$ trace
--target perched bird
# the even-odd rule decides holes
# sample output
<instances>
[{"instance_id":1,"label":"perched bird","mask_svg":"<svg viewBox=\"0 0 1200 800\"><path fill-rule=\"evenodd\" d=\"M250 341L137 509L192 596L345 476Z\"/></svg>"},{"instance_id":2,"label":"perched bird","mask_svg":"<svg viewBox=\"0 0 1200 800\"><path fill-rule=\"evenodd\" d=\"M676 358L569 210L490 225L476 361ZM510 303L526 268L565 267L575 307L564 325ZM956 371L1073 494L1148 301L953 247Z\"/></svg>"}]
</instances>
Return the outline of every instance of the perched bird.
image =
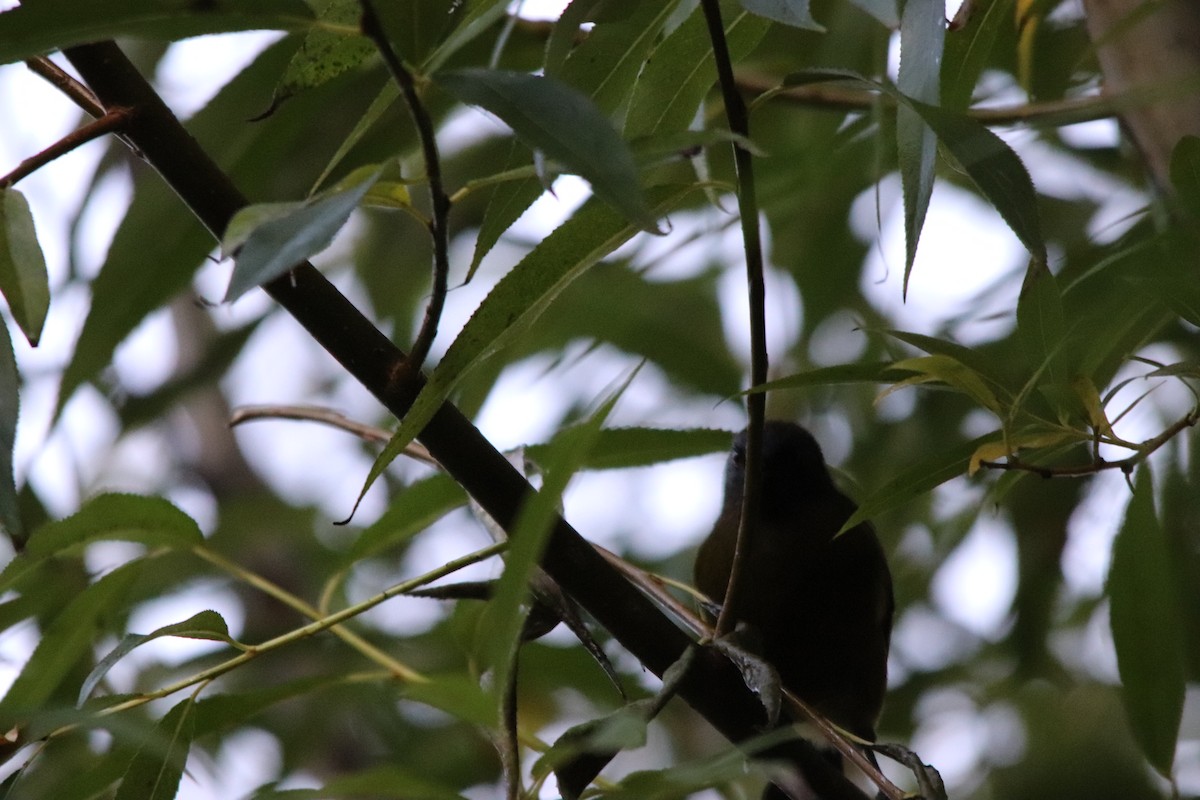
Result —
<instances>
[{"instance_id":1,"label":"perched bird","mask_svg":"<svg viewBox=\"0 0 1200 800\"><path fill-rule=\"evenodd\" d=\"M818 443L807 430L790 422L768 421L763 431L761 504L739 580L738 621L748 627L750 641L779 674L782 684L845 730L872 742L886 687L886 667L894 607L891 578L884 553L870 523L862 522L835 539L835 534L858 507L835 487ZM715 601L722 602L730 575L743 500L747 431L736 436L726 467L723 509L710 535L700 547L695 564L695 586ZM769 786L765 797L786 797L780 790Z\"/></svg>"}]
</instances>

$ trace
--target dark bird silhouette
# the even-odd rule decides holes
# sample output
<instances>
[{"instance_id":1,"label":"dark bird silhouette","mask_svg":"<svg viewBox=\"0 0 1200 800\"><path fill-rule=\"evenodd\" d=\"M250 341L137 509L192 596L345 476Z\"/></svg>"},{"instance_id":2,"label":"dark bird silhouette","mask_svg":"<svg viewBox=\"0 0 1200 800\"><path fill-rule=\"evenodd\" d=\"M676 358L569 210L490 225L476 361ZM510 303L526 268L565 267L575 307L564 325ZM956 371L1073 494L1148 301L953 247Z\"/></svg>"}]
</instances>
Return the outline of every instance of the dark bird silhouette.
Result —
<instances>
[{"instance_id":1,"label":"dark bird silhouette","mask_svg":"<svg viewBox=\"0 0 1200 800\"><path fill-rule=\"evenodd\" d=\"M738 622L748 625L751 644L777 671L783 684L843 729L872 742L886 687L886 666L894 608L891 579L884 552L870 523L861 523L835 538L835 534L858 507L833 484L818 443L806 429L788 422L770 421L764 427L761 506L739 582ZM695 564L695 585L716 602L721 602L729 579L742 507L747 433L737 435L726 466L724 506L711 534L700 547ZM782 791L770 785L764 798L787 797Z\"/></svg>"}]
</instances>

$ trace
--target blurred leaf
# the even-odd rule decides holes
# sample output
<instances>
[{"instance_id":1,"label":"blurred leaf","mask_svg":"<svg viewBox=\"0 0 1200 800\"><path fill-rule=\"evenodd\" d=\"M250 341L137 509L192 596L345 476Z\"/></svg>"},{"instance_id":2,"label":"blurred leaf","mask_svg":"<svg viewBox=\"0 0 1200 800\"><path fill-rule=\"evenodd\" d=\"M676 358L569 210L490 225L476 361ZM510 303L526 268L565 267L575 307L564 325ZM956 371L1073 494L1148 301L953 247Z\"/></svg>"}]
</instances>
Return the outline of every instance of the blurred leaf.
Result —
<instances>
[{"instance_id":1,"label":"blurred leaf","mask_svg":"<svg viewBox=\"0 0 1200 800\"><path fill-rule=\"evenodd\" d=\"M232 302L253 287L268 283L327 247L383 171L380 167L368 166L357 170L332 189L298 203L270 203L247 206L238 212L230 222L223 237L222 247L225 254L234 254L235 265L224 301Z\"/></svg>"},{"instance_id":2,"label":"blurred leaf","mask_svg":"<svg viewBox=\"0 0 1200 800\"><path fill-rule=\"evenodd\" d=\"M625 125L624 134L631 139L681 131L688 127L696 117L698 107L713 86L717 78L713 60L712 49L702 9L698 7L654 49L653 56L638 76ZM727 43L731 58L736 61L743 59L761 40L771 25L764 18L743 11L729 15L725 24Z\"/></svg>"},{"instance_id":3,"label":"blurred leaf","mask_svg":"<svg viewBox=\"0 0 1200 800\"><path fill-rule=\"evenodd\" d=\"M255 29L301 30L312 26L313 14L303 0L210 0L194 3L181 3L170 0L37 0L0 13L0 65L76 45L121 37L131 37L174 40L207 34Z\"/></svg>"},{"instance_id":4,"label":"blurred leaf","mask_svg":"<svg viewBox=\"0 0 1200 800\"><path fill-rule=\"evenodd\" d=\"M536 176L523 179L498 183L492 188L476 240L473 256L464 283L470 282L482 261L503 235L543 193L544 188ZM502 174L519 167L528 165L532 160L532 154L524 145L514 138L508 158L503 165Z\"/></svg>"},{"instance_id":5,"label":"blurred leaf","mask_svg":"<svg viewBox=\"0 0 1200 800\"><path fill-rule=\"evenodd\" d=\"M638 231L633 225L603 204L591 199L562 225L539 243L525 258L500 280L480 305L451 345L402 421L392 439L377 458L365 482L360 498L387 466L414 440L465 373L531 326L561 291L582 272L612 252ZM650 193L655 216L661 216L674 207L691 191L691 187L658 187Z\"/></svg>"},{"instance_id":6,"label":"blurred leaf","mask_svg":"<svg viewBox=\"0 0 1200 800\"><path fill-rule=\"evenodd\" d=\"M1026 356L1031 369L1044 369L1045 377L1054 382L1064 382L1070 379L1060 364L1063 340L1066 334L1061 296L1054 275L1046 268L1036 264L1028 270L1017 305L1017 324L1023 352Z\"/></svg>"},{"instance_id":7,"label":"blurred leaf","mask_svg":"<svg viewBox=\"0 0 1200 800\"><path fill-rule=\"evenodd\" d=\"M50 298L46 263L37 239L33 218L27 201L19 191L11 188L0 188L0 292L6 299L13 317L32 346L37 346L49 307Z\"/></svg>"},{"instance_id":8,"label":"blurred leaf","mask_svg":"<svg viewBox=\"0 0 1200 800\"><path fill-rule=\"evenodd\" d=\"M893 478L870 494L859 506L858 510L844 523L839 533L846 531L863 521L875 518L931 491L938 486L967 472L973 456L979 447L995 437L995 432L939 449L922 458L918 458L899 470Z\"/></svg>"},{"instance_id":9,"label":"blurred leaf","mask_svg":"<svg viewBox=\"0 0 1200 800\"><path fill-rule=\"evenodd\" d=\"M116 540L136 542L152 547L189 548L203 542L203 537L195 521L164 498L124 494L104 494L91 499L75 514L62 520L50 522L35 530L30 536L26 552L29 556L41 558L54 555L67 548L99 540Z\"/></svg>"},{"instance_id":10,"label":"blurred leaf","mask_svg":"<svg viewBox=\"0 0 1200 800\"><path fill-rule=\"evenodd\" d=\"M897 367L894 362L876 362L874 363L855 363L816 368L774 380L746 390L745 394L758 393L853 383L891 383L911 376L911 372Z\"/></svg>"},{"instance_id":11,"label":"blurred leaf","mask_svg":"<svg viewBox=\"0 0 1200 800\"><path fill-rule=\"evenodd\" d=\"M449 476L439 473L404 487L393 499L384 513L361 533L347 554L351 560L356 561L376 555L386 549L408 541L416 534L424 530L450 511L467 503L467 496L460 486Z\"/></svg>"},{"instance_id":12,"label":"blurred leaf","mask_svg":"<svg viewBox=\"0 0 1200 800\"><path fill-rule=\"evenodd\" d=\"M979 446L970 457L967 474L974 475L982 468L981 462L999 462L1023 448L1049 448L1068 443L1077 442L1079 437L1069 431L1057 430L1033 430L1011 433L992 441L985 442Z\"/></svg>"},{"instance_id":13,"label":"blurred leaf","mask_svg":"<svg viewBox=\"0 0 1200 800\"><path fill-rule=\"evenodd\" d=\"M1171 567L1168 544L1154 509L1153 482L1149 467L1144 464L1138 469L1133 494L1113 547L1112 560L1106 587L1110 602L1110 617L1125 705L1133 732L1148 761L1165 777L1170 779L1183 707L1185 689L1183 627L1179 614L1178 594Z\"/></svg>"},{"instance_id":14,"label":"blurred leaf","mask_svg":"<svg viewBox=\"0 0 1200 800\"><path fill-rule=\"evenodd\" d=\"M81 706L95 687L118 661L142 644L164 636L220 641L234 646L241 647L229 634L225 621L216 611L206 610L194 615L185 621L161 627L146 635L130 633L125 634L118 643L96 666L87 677L81 687L77 704Z\"/></svg>"},{"instance_id":15,"label":"blurred leaf","mask_svg":"<svg viewBox=\"0 0 1200 800\"><path fill-rule=\"evenodd\" d=\"M444 63L490 28L505 18L509 5L503 0L478 0L471 4L466 14L457 25L428 57L422 67L422 73L429 74L436 72Z\"/></svg>"},{"instance_id":16,"label":"blurred leaf","mask_svg":"<svg viewBox=\"0 0 1200 800\"><path fill-rule=\"evenodd\" d=\"M631 152L609 121L587 96L554 78L497 70L468 69L441 73L436 78L437 82L464 103L480 106L507 123L526 145L560 162L569 170L588 180L595 194L618 209L641 229L658 232L656 219L647 206Z\"/></svg>"},{"instance_id":17,"label":"blurred leaf","mask_svg":"<svg viewBox=\"0 0 1200 800\"><path fill-rule=\"evenodd\" d=\"M936 159L936 137L930 125L916 109L902 104L897 110L896 132L898 157L904 198L906 257L902 295L907 296L908 283L932 192ZM901 4L900 31L900 61L897 79L897 89L902 95L932 105L940 100L940 66L944 48L945 6L935 0L908 0Z\"/></svg>"},{"instance_id":18,"label":"blurred leaf","mask_svg":"<svg viewBox=\"0 0 1200 800\"><path fill-rule=\"evenodd\" d=\"M403 687L402 696L406 699L422 703L445 712L463 722L488 728L494 726L496 722L494 702L480 686L478 681L466 674L455 673L433 676L429 682L408 684Z\"/></svg>"},{"instance_id":19,"label":"blurred leaf","mask_svg":"<svg viewBox=\"0 0 1200 800\"><path fill-rule=\"evenodd\" d=\"M484 612L478 649L482 664L493 670L494 686L506 687L526 615L519 608L529 599L531 577L536 570L569 481L582 466L598 439L602 428L612 410L637 373L636 369L602 401L586 421L561 431L543 464L543 479L541 489L526 498L510 533L510 544L505 557L505 569Z\"/></svg>"},{"instance_id":20,"label":"blurred leaf","mask_svg":"<svg viewBox=\"0 0 1200 800\"><path fill-rule=\"evenodd\" d=\"M583 467L589 469L615 469L648 466L682 458L688 458L728 450L733 432L715 429L700 429L678 430L643 428L610 428L600 431L591 450L587 455ZM537 463L545 463L556 445L552 444L526 446L525 454Z\"/></svg>"},{"instance_id":21,"label":"blurred leaf","mask_svg":"<svg viewBox=\"0 0 1200 800\"><path fill-rule=\"evenodd\" d=\"M420 64L446 36L458 26L470 4L464 2L448 3L444 0L409 0L401 2L375 0L372 6L379 19L389 42L404 62L410 64Z\"/></svg>"},{"instance_id":22,"label":"blurred leaf","mask_svg":"<svg viewBox=\"0 0 1200 800\"><path fill-rule=\"evenodd\" d=\"M32 654L0 703L0 727L8 731L45 703L80 659L90 656L93 640L98 631L100 620L123 602L125 595L146 565L145 561L137 560L117 568L80 592L45 629Z\"/></svg>"},{"instance_id":23,"label":"blurred leaf","mask_svg":"<svg viewBox=\"0 0 1200 800\"><path fill-rule=\"evenodd\" d=\"M136 754L125 773L115 795L115 800L173 800L176 796L194 734L194 698L188 697L167 712L155 729L154 736Z\"/></svg>"},{"instance_id":24,"label":"blurred leaf","mask_svg":"<svg viewBox=\"0 0 1200 800\"><path fill-rule=\"evenodd\" d=\"M464 800L463 796L446 786L403 767L389 765L330 779L319 789L276 789L272 787L261 788L250 796L250 800L331 800L368 797L377 799L394 798L398 800Z\"/></svg>"},{"instance_id":25,"label":"blurred leaf","mask_svg":"<svg viewBox=\"0 0 1200 800\"><path fill-rule=\"evenodd\" d=\"M941 66L941 105L948 110L964 110L970 105L975 87L988 63L997 39L1002 32L1013 26L1014 14L1014 0L975 0L970 7L970 13L965 26L958 30L949 31L945 41L945 51Z\"/></svg>"},{"instance_id":26,"label":"blurred leaf","mask_svg":"<svg viewBox=\"0 0 1200 800\"><path fill-rule=\"evenodd\" d=\"M896 29L899 25L899 14L897 6L897 0L850 0L851 3L873 17L888 29Z\"/></svg>"},{"instance_id":27,"label":"blurred leaf","mask_svg":"<svg viewBox=\"0 0 1200 800\"><path fill-rule=\"evenodd\" d=\"M791 26L820 32L824 32L825 28L820 25L812 18L809 6L809 0L739 0L740 5L749 12L763 18Z\"/></svg>"},{"instance_id":28,"label":"blurred leaf","mask_svg":"<svg viewBox=\"0 0 1200 800\"><path fill-rule=\"evenodd\" d=\"M320 85L357 66L375 54L375 47L359 30L362 9L359 0L330 0L318 14L318 25L314 25L306 34L300 48L291 59L274 92L273 106L302 91Z\"/></svg>"},{"instance_id":29,"label":"blurred leaf","mask_svg":"<svg viewBox=\"0 0 1200 800\"><path fill-rule=\"evenodd\" d=\"M13 458L20 407L20 398L19 394L21 382L7 325L0 321L0 530L18 550L24 542L25 536L15 483Z\"/></svg>"},{"instance_id":30,"label":"blurred leaf","mask_svg":"<svg viewBox=\"0 0 1200 800\"><path fill-rule=\"evenodd\" d=\"M1179 200L1193 217L1200 217L1200 137L1189 135L1181 138L1172 151L1169 170L1170 179Z\"/></svg>"},{"instance_id":31,"label":"blurred leaf","mask_svg":"<svg viewBox=\"0 0 1200 800\"><path fill-rule=\"evenodd\" d=\"M322 186L333 171L349 153L365 136L400 96L400 91L395 82L389 80L379 92L348 135L343 138L338 148L318 177L311 192Z\"/></svg>"},{"instance_id":32,"label":"blurred leaf","mask_svg":"<svg viewBox=\"0 0 1200 800\"><path fill-rule=\"evenodd\" d=\"M639 748L646 744L648 720L657 702L653 697L629 703L607 715L572 726L560 735L548 750L542 753L532 768L532 774L536 779L545 776L558 767L585 753L615 753L623 750Z\"/></svg>"}]
</instances>

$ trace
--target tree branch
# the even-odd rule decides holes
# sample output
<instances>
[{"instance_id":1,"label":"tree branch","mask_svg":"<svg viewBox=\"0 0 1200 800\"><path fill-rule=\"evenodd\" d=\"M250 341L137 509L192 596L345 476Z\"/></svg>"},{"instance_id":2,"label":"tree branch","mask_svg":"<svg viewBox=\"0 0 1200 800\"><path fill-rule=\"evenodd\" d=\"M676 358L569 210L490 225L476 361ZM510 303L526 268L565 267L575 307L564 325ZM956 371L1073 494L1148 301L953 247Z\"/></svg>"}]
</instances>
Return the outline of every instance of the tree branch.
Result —
<instances>
[{"instance_id":1,"label":"tree branch","mask_svg":"<svg viewBox=\"0 0 1200 800\"><path fill-rule=\"evenodd\" d=\"M125 108L115 108L105 113L99 118L68 134L38 153L24 160L10 173L0 178L0 188L7 188L55 160L88 142L114 132L119 132L128 120L131 112Z\"/></svg>"},{"instance_id":2,"label":"tree branch","mask_svg":"<svg viewBox=\"0 0 1200 800\"><path fill-rule=\"evenodd\" d=\"M104 105L132 106L137 112L125 133L193 212L218 238L235 212L248 201L188 133L116 45L106 42L69 48L66 55ZM422 374L406 370L407 357L310 264L304 263L262 287L397 417L406 413L425 382ZM560 585L648 669L661 676L693 641L605 561L562 517L555 518L541 564ZM456 407L445 403L418 437L436 459L501 526L511 531L525 497L534 490ZM680 687L680 695L729 739L740 742L757 734L765 719L760 705L729 660L708 650L699 655ZM826 762L809 743L797 740L781 745L768 755L802 762L815 790L828 800L865 800L865 795Z\"/></svg>"}]
</instances>

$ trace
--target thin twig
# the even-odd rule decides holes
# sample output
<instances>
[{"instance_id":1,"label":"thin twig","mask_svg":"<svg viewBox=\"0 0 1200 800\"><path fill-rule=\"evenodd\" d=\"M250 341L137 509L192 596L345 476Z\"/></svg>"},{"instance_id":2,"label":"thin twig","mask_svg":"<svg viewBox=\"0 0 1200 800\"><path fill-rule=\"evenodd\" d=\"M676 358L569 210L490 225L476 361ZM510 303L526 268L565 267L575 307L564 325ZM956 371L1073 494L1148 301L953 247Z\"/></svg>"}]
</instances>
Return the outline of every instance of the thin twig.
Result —
<instances>
[{"instance_id":1,"label":"thin twig","mask_svg":"<svg viewBox=\"0 0 1200 800\"><path fill-rule=\"evenodd\" d=\"M10 173L0 178L0 188L7 188L58 158L76 149L86 143L110 133L119 131L129 118L132 110L124 108L118 108L109 111L99 118L66 135L53 144L34 155L24 160Z\"/></svg>"},{"instance_id":2,"label":"thin twig","mask_svg":"<svg viewBox=\"0 0 1200 800\"><path fill-rule=\"evenodd\" d=\"M363 11L362 20L362 32L374 42L390 72L400 88L414 122L422 149L432 208L432 215L428 225L433 241L433 277L431 295L421 327L409 353L407 364L412 374L416 375L421 370L436 336L447 293L449 265L449 243L448 216L451 204L443 185L439 155L432 121L417 92L412 74L407 70L388 40L371 0L360 0Z\"/></svg>"},{"instance_id":3,"label":"thin twig","mask_svg":"<svg viewBox=\"0 0 1200 800\"><path fill-rule=\"evenodd\" d=\"M1097 458L1089 464L1055 467L1049 467L1012 458L1000 462L990 461L979 461L980 466L1003 471L1026 471L1044 478L1067 477L1079 477L1095 474L1105 470L1118 469L1127 476L1131 474L1137 465L1183 430L1196 425L1200 420L1200 408L1196 408L1156 436L1136 446L1137 452L1124 459L1109 461Z\"/></svg>"},{"instance_id":4,"label":"thin twig","mask_svg":"<svg viewBox=\"0 0 1200 800\"><path fill-rule=\"evenodd\" d=\"M767 382L768 368L765 328L765 290L758 207L755 190L752 153L737 140L732 144L737 181L737 195L746 261L751 343L751 387ZM738 534L725 597L716 628L717 637L730 633L737 621L740 603L742 566L749 550L753 526L757 523L760 501L762 431L765 415L765 393L752 393L747 396L748 426L745 479ZM735 81L718 0L701 0L730 130L744 142L749 140L749 120L745 104Z\"/></svg>"},{"instance_id":5,"label":"thin twig","mask_svg":"<svg viewBox=\"0 0 1200 800\"><path fill-rule=\"evenodd\" d=\"M368 442L385 444L391 440L392 432L373 426L358 422L330 409L317 406L287 405L254 405L238 407L232 411L229 424L231 428L246 422L273 419L286 419L317 422L349 432ZM440 466L424 446L414 441L405 448L404 454L414 459L435 467Z\"/></svg>"},{"instance_id":6,"label":"thin twig","mask_svg":"<svg viewBox=\"0 0 1200 800\"><path fill-rule=\"evenodd\" d=\"M52 84L89 115L96 118L104 117L106 111L105 107L90 89L46 57L36 57L25 61L26 66L33 72Z\"/></svg>"}]
</instances>

